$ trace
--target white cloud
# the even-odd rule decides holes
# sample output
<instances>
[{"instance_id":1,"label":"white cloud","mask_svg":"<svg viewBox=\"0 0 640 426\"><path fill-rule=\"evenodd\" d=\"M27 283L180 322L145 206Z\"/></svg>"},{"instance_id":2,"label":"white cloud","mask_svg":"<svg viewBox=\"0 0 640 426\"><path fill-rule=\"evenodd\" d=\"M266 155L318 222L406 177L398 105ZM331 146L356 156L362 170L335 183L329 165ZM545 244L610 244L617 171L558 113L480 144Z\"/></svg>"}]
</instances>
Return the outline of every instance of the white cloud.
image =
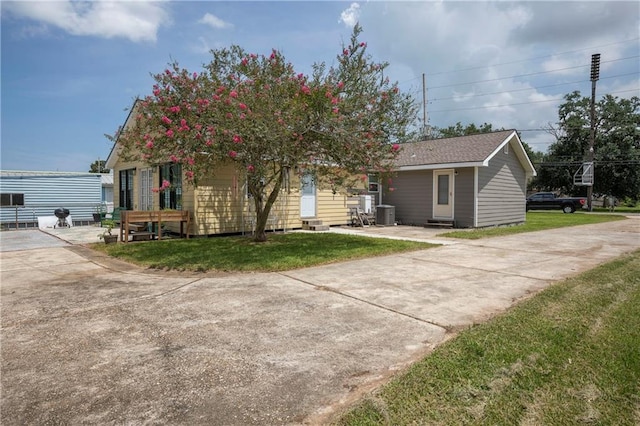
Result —
<instances>
[{"instance_id":1,"label":"white cloud","mask_svg":"<svg viewBox=\"0 0 640 426\"><path fill-rule=\"evenodd\" d=\"M599 81L597 84L597 93L609 93L619 98L630 98L634 96L640 96L640 77L636 77L631 80L625 81L619 78L612 81ZM636 73L636 76L640 75Z\"/></svg>"},{"instance_id":2,"label":"white cloud","mask_svg":"<svg viewBox=\"0 0 640 426\"><path fill-rule=\"evenodd\" d=\"M207 13L197 22L203 24L208 25L215 29L220 29L233 28L233 24L227 22L210 13Z\"/></svg>"},{"instance_id":3,"label":"white cloud","mask_svg":"<svg viewBox=\"0 0 640 426\"><path fill-rule=\"evenodd\" d=\"M63 1L24 2L9 2L4 5L9 13L17 16L31 19L40 23L57 27L73 35L84 36L93 36L106 38L123 37L135 42L147 41L156 42L158 28L163 25L168 25L172 22L162 2L131 1L124 2L116 1L81 2L65 0Z\"/></svg>"},{"instance_id":4,"label":"white cloud","mask_svg":"<svg viewBox=\"0 0 640 426\"><path fill-rule=\"evenodd\" d=\"M338 22L342 22L349 27L354 27L359 20L360 14L360 5L357 3L353 3L341 13L340 18Z\"/></svg>"},{"instance_id":5,"label":"white cloud","mask_svg":"<svg viewBox=\"0 0 640 426\"><path fill-rule=\"evenodd\" d=\"M457 123L490 123L496 128L536 129L557 120L558 108L564 95L575 90L589 90L589 65L592 53L602 52L601 79L598 93L604 93L605 85L631 91L638 86L637 79L629 84L630 77L618 78L615 85L606 76L639 72L632 56L637 54L637 35L640 7L635 2L558 2L554 3L520 2L434 2L366 2L358 10L358 19L364 30L362 37L377 60L388 61L391 80L398 80L402 89L413 94L419 102L422 98L422 73L426 75L428 106L427 113L431 126L446 127ZM526 132L525 137L536 141L535 149L542 150L552 140L544 133ZM404 72L399 76L391 72L400 67ZM563 19L554 19L556 14Z\"/></svg>"},{"instance_id":6,"label":"white cloud","mask_svg":"<svg viewBox=\"0 0 640 426\"><path fill-rule=\"evenodd\" d=\"M12 35L18 38L22 38L26 39L30 38L41 37L49 35L49 28L44 24L40 23L35 25L26 25L20 29L20 32Z\"/></svg>"},{"instance_id":7,"label":"white cloud","mask_svg":"<svg viewBox=\"0 0 640 426\"><path fill-rule=\"evenodd\" d=\"M191 51L197 54L205 54L209 53L212 49L208 42L204 37L200 36L198 37L197 38L197 43L191 45L190 48Z\"/></svg>"}]
</instances>

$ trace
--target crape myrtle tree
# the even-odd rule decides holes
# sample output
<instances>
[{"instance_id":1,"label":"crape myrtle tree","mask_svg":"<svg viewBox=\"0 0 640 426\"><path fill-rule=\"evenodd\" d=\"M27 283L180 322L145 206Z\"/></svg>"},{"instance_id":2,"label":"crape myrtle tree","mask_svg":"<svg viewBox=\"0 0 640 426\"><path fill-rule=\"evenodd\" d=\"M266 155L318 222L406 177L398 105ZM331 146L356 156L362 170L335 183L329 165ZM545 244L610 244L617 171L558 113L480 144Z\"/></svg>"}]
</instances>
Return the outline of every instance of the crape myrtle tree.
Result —
<instances>
[{"instance_id":1,"label":"crape myrtle tree","mask_svg":"<svg viewBox=\"0 0 640 426\"><path fill-rule=\"evenodd\" d=\"M594 193L614 195L618 197L627 197L636 200L640 197L640 106L640 99L636 96L627 99L606 95L595 104L595 129L594 158L595 162ZM551 145L545 158L546 166L540 167L536 183L541 188L561 191L565 193L573 193L577 191L573 184L573 175L586 159L590 141L590 98L581 96L580 92L576 91L565 96L565 101L559 108L559 120L557 128L551 127L550 132L556 136L556 142Z\"/></svg>"},{"instance_id":2,"label":"crape myrtle tree","mask_svg":"<svg viewBox=\"0 0 640 426\"><path fill-rule=\"evenodd\" d=\"M137 102L134 120L118 137L122 157L130 159L141 158L151 165L171 162L181 164L187 181L197 186L199 180L211 176L221 165L232 164L246 174L247 190L254 204L256 221L254 237L256 241L266 241L265 230L270 211L290 173L296 170L311 174L337 191L345 188L351 177L373 171L383 173L389 171L400 145L410 137L408 129L415 119L416 107L411 97L398 91L397 83L391 84L384 73L388 63L375 63L367 52L366 43L358 41L362 27L355 26L349 44L343 46L335 65L327 69L324 64L315 64L311 76L296 72L279 51L274 50L267 55L252 54L237 46L211 51L213 58L200 73L190 72L174 63L162 73L156 75L152 93Z\"/></svg>"}]
</instances>

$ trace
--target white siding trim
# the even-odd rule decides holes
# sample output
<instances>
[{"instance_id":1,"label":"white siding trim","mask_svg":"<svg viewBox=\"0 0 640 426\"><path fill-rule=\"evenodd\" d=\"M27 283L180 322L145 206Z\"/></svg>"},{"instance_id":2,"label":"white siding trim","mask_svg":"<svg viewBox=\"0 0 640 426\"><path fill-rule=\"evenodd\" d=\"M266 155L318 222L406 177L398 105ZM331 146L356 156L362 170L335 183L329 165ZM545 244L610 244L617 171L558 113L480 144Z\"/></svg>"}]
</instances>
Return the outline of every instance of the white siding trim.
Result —
<instances>
[{"instance_id":1,"label":"white siding trim","mask_svg":"<svg viewBox=\"0 0 640 426\"><path fill-rule=\"evenodd\" d=\"M401 166L395 169L395 171L405 171L428 170L439 170L450 169L471 167L484 166L488 166L488 162L486 165L482 162L467 162L465 163L457 163L439 164L423 165Z\"/></svg>"},{"instance_id":2,"label":"white siding trim","mask_svg":"<svg viewBox=\"0 0 640 426\"><path fill-rule=\"evenodd\" d=\"M515 146L513 151L523 167L528 176L537 176L537 173L526 153L525 149L520 140L516 131L514 131L484 160L483 165L485 166L489 166L489 161L493 158L515 137Z\"/></svg>"},{"instance_id":3,"label":"white siding trim","mask_svg":"<svg viewBox=\"0 0 640 426\"><path fill-rule=\"evenodd\" d=\"M474 209L473 218L473 227L476 228L478 227L478 167L474 167L474 180L473 187L474 185L473 196L473 211Z\"/></svg>"},{"instance_id":4,"label":"white siding trim","mask_svg":"<svg viewBox=\"0 0 640 426\"><path fill-rule=\"evenodd\" d=\"M504 146L512 139L514 135L515 135L517 139L517 133L514 131L499 145L496 148L485 160L486 165L488 165L488 162L503 149Z\"/></svg>"}]
</instances>

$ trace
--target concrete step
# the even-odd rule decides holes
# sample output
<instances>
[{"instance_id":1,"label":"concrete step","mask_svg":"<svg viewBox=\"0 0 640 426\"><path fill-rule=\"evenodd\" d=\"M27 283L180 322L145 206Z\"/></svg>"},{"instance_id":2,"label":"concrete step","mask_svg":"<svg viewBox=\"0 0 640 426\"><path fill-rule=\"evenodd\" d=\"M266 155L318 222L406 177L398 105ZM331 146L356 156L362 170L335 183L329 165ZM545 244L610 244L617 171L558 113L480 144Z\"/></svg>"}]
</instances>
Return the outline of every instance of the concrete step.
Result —
<instances>
[{"instance_id":1,"label":"concrete step","mask_svg":"<svg viewBox=\"0 0 640 426\"><path fill-rule=\"evenodd\" d=\"M428 220L423 226L426 228L430 227L445 228L453 228L454 226L454 221L442 220Z\"/></svg>"},{"instance_id":2,"label":"concrete step","mask_svg":"<svg viewBox=\"0 0 640 426\"><path fill-rule=\"evenodd\" d=\"M309 226L308 226L307 230L314 231L327 231L331 228L327 225L311 225ZM304 230L304 227L303 228Z\"/></svg>"},{"instance_id":3,"label":"concrete step","mask_svg":"<svg viewBox=\"0 0 640 426\"><path fill-rule=\"evenodd\" d=\"M328 225L323 225L323 224L322 220L315 219L312 219L308 220L303 220L302 223L302 229L304 230L317 231L326 231L330 230Z\"/></svg>"},{"instance_id":4,"label":"concrete step","mask_svg":"<svg viewBox=\"0 0 640 426\"><path fill-rule=\"evenodd\" d=\"M305 225L312 226L317 225L321 225L323 224L322 220L316 219L309 219L307 220L302 220L302 224L304 228Z\"/></svg>"},{"instance_id":5,"label":"concrete step","mask_svg":"<svg viewBox=\"0 0 640 426\"><path fill-rule=\"evenodd\" d=\"M136 232L130 234L131 238L131 241L147 241L153 239L154 234L149 232Z\"/></svg>"}]
</instances>

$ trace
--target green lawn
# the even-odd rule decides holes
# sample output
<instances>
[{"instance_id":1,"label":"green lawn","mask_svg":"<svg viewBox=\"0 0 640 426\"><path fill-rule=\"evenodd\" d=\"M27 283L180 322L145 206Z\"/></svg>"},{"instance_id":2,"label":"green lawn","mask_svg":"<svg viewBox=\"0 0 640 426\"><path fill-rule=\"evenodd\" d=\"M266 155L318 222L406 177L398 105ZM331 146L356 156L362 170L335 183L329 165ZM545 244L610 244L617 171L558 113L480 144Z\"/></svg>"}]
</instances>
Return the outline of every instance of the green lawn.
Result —
<instances>
[{"instance_id":1,"label":"green lawn","mask_svg":"<svg viewBox=\"0 0 640 426\"><path fill-rule=\"evenodd\" d=\"M639 204L634 207L624 206L617 206L615 209L615 213L632 214L640 214L640 204ZM594 207L592 212L605 213L609 213L609 210L605 208L601 207Z\"/></svg>"},{"instance_id":2,"label":"green lawn","mask_svg":"<svg viewBox=\"0 0 640 426\"><path fill-rule=\"evenodd\" d=\"M255 243L246 237L230 237L196 238L188 240L170 240L143 242L132 244L95 244L93 247L110 255L139 265L163 269L202 271L280 271L393 253L427 248L433 246L426 243L354 236L329 233L289 233L269 235L269 241L265 243ZM562 227L597 223L624 219L623 215L589 214L582 213L566 214L554 211L528 212L525 225L474 230L463 230L445 233L439 236L474 239Z\"/></svg>"},{"instance_id":3,"label":"green lawn","mask_svg":"<svg viewBox=\"0 0 640 426\"><path fill-rule=\"evenodd\" d=\"M630 255L554 285L532 298L521 303L506 313L486 323L469 328L439 347L431 354L377 392L366 398L338 421L343 425L640 425L640 250Z\"/></svg>"},{"instance_id":4,"label":"green lawn","mask_svg":"<svg viewBox=\"0 0 640 426\"><path fill-rule=\"evenodd\" d=\"M598 214L578 212L571 214L566 214L559 211L537 211L526 213L526 224L505 227L501 227L473 230L465 230L455 231L439 234L439 236L456 238L473 239L508 235L570 226L574 226L599 223L620 220L624 220L625 216L606 214Z\"/></svg>"},{"instance_id":5,"label":"green lawn","mask_svg":"<svg viewBox=\"0 0 640 426\"><path fill-rule=\"evenodd\" d=\"M435 245L426 243L354 236L331 233L289 233L285 234L269 234L267 243L256 243L247 237L221 237L155 241L124 244L94 244L93 248L103 251L112 256L140 265L154 268L199 271L280 271L361 258L429 248Z\"/></svg>"}]
</instances>

